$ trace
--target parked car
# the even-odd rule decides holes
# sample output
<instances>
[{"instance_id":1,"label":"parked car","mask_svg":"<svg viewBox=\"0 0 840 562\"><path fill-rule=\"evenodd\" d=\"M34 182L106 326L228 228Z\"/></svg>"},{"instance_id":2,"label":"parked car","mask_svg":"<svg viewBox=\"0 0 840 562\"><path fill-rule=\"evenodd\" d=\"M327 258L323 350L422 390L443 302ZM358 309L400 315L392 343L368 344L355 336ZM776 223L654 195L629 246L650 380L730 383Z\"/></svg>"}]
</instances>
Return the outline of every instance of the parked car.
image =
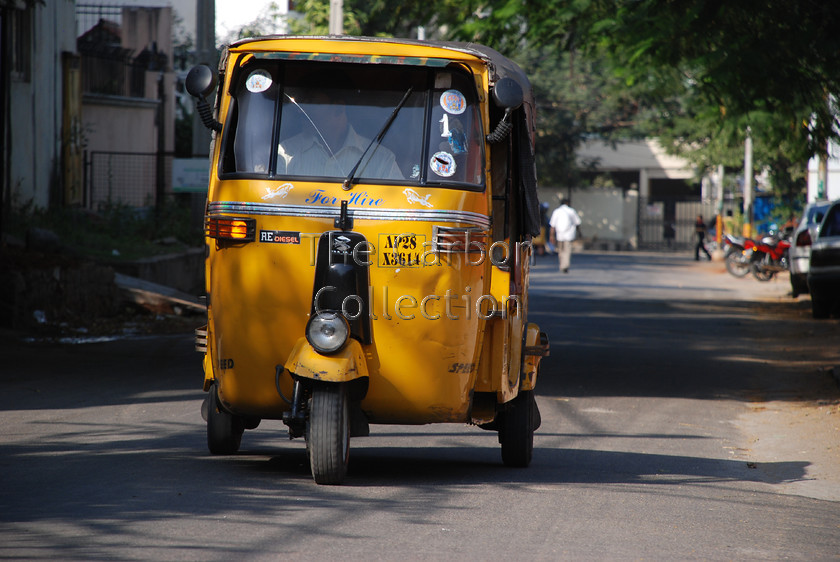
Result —
<instances>
[{"instance_id":1,"label":"parked car","mask_svg":"<svg viewBox=\"0 0 840 562\"><path fill-rule=\"evenodd\" d=\"M812 314L814 318L828 318L833 312L837 312L840 301L840 199L830 204L819 227L817 237L813 240L811 248L811 256L807 278L807 282L811 296L812 308Z\"/></svg>"},{"instance_id":2,"label":"parked car","mask_svg":"<svg viewBox=\"0 0 840 562\"><path fill-rule=\"evenodd\" d=\"M790 276L791 290L793 298L809 292L807 281L812 242L817 236L817 231L827 209L830 205L829 201L810 202L805 208L801 218L791 238L791 246L789 252Z\"/></svg>"}]
</instances>

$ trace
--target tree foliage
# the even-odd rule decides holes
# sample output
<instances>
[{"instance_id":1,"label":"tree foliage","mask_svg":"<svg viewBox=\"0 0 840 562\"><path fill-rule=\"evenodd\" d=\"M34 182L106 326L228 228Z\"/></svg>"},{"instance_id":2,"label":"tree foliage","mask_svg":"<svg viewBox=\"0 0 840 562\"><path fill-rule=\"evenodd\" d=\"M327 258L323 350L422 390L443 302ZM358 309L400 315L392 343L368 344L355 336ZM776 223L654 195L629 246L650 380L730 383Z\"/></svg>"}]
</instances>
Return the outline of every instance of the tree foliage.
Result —
<instances>
[{"instance_id":1,"label":"tree foliage","mask_svg":"<svg viewBox=\"0 0 840 562\"><path fill-rule=\"evenodd\" d=\"M447 6L450 2L439 2L438 8L432 9L429 3L414 0L406 1L373 0L365 2L360 0L345 0L343 4L344 33L350 35L373 36L416 37L417 27L428 25L438 16L451 12ZM327 34L329 27L330 6L328 0L305 0L297 3L296 9L303 13L303 18L292 23L292 32L299 34Z\"/></svg>"},{"instance_id":2,"label":"tree foliage","mask_svg":"<svg viewBox=\"0 0 840 562\"><path fill-rule=\"evenodd\" d=\"M756 165L770 167L778 185L802 185L802 170L807 159L824 148L828 139L838 136L837 114L828 103L840 90L840 13L832 3L819 0L742 0L736 3L717 0L444 0L429 2L410 0L344 0L345 33L355 35L413 37L418 26L426 26L428 37L480 42L497 49L519 62L532 79L539 110L539 162L543 183L565 184L576 182L574 150L583 138L659 137L666 147L709 169L720 164L736 168L743 162L743 142L748 130L755 142ZM304 0L295 4L304 17L289 22L291 33L327 34L329 14L329 0Z\"/></svg>"},{"instance_id":3,"label":"tree foliage","mask_svg":"<svg viewBox=\"0 0 840 562\"><path fill-rule=\"evenodd\" d=\"M343 5L343 26L345 35L369 36L416 37L418 26L433 26L437 22L456 21L461 11L460 4L453 0L438 2L432 8L429 3L415 0L404 1L382 0L373 0L365 2L360 0L344 0ZM276 2L271 2L261 14L252 22L233 32L230 37L226 37L223 42L229 42L246 36L269 35L283 32L284 28L292 35L327 35L329 30L330 4L329 0L300 0L295 3L295 11L290 14L282 14Z\"/></svg>"},{"instance_id":4,"label":"tree foliage","mask_svg":"<svg viewBox=\"0 0 840 562\"><path fill-rule=\"evenodd\" d=\"M756 165L769 170L775 189L790 199L805 187L804 168L809 157L825 149L827 139L836 134L836 117L828 106L828 93L837 92L840 85L840 53L836 31L839 11L823 3L756 0L734 3L710 2L672 2L652 0L637 2L602 3L577 21L581 47L608 56L612 66L627 86L650 82L650 69L657 69L653 85L660 90L657 99L680 99L680 111L659 115L665 119L651 121L651 131L664 140L667 146L707 168L719 164L738 166L742 162L743 142L748 132L755 141ZM673 79L663 78L662 70L675 70Z\"/></svg>"}]
</instances>

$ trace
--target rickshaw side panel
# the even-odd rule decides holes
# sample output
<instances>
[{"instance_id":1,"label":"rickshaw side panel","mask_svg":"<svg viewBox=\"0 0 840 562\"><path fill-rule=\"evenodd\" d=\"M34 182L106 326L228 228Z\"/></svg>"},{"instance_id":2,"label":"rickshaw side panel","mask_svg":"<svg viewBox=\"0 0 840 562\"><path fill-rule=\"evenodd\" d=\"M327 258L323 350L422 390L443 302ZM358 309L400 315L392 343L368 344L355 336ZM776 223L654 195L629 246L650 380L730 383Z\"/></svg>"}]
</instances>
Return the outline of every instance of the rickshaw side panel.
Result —
<instances>
[{"instance_id":1,"label":"rickshaw side panel","mask_svg":"<svg viewBox=\"0 0 840 562\"><path fill-rule=\"evenodd\" d=\"M309 309L312 281L306 268L295 275L288 275L289 269L308 259L305 246L289 248L286 255L272 255L252 243L237 247L211 248L208 260L210 264L208 283L213 322L211 336L214 376L219 386L220 400L235 413L271 418L280 417L287 407L275 386L275 367L282 364L291 352L296 339L282 336L303 334ZM286 396L291 396L291 379L281 376L281 388Z\"/></svg>"}]
</instances>

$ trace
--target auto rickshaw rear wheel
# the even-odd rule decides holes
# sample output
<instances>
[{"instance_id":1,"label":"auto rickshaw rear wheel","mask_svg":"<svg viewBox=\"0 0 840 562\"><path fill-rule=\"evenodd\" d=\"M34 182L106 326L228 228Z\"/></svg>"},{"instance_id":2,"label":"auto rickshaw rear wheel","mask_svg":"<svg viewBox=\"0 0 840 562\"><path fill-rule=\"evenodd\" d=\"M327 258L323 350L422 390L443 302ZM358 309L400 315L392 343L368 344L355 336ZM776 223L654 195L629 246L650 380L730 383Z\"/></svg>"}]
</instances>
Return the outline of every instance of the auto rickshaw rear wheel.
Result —
<instances>
[{"instance_id":1,"label":"auto rickshaw rear wheel","mask_svg":"<svg viewBox=\"0 0 840 562\"><path fill-rule=\"evenodd\" d=\"M499 424L499 440L501 444L502 459L506 466L515 467L528 467L531 461L533 449L534 421L534 411L536 407L533 391L520 391L517 397L512 400L504 412L500 415Z\"/></svg>"},{"instance_id":2,"label":"auto rickshaw rear wheel","mask_svg":"<svg viewBox=\"0 0 840 562\"><path fill-rule=\"evenodd\" d=\"M317 484L340 484L346 475L349 462L349 442L350 434L349 401L345 383L326 383L322 382L312 385L306 432L306 438L312 476Z\"/></svg>"},{"instance_id":3,"label":"auto rickshaw rear wheel","mask_svg":"<svg viewBox=\"0 0 840 562\"><path fill-rule=\"evenodd\" d=\"M218 396L217 388L215 384L209 391L207 418L207 438L208 448L212 454L225 455L236 453L239 449L245 426L243 418L234 415L222 409Z\"/></svg>"}]
</instances>

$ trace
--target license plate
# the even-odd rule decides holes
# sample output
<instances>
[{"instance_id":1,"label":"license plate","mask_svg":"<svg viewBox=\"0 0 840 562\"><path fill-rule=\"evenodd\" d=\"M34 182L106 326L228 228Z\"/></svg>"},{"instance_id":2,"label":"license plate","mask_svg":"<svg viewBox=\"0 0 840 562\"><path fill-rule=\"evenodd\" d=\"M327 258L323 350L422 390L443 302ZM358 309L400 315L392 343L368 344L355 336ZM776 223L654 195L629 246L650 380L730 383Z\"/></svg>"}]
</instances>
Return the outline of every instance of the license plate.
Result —
<instances>
[{"instance_id":1,"label":"license plate","mask_svg":"<svg viewBox=\"0 0 840 562\"><path fill-rule=\"evenodd\" d=\"M379 267L420 267L423 259L425 236L408 233L402 233L400 234L380 234L378 239L379 245L377 249L378 261Z\"/></svg>"}]
</instances>

